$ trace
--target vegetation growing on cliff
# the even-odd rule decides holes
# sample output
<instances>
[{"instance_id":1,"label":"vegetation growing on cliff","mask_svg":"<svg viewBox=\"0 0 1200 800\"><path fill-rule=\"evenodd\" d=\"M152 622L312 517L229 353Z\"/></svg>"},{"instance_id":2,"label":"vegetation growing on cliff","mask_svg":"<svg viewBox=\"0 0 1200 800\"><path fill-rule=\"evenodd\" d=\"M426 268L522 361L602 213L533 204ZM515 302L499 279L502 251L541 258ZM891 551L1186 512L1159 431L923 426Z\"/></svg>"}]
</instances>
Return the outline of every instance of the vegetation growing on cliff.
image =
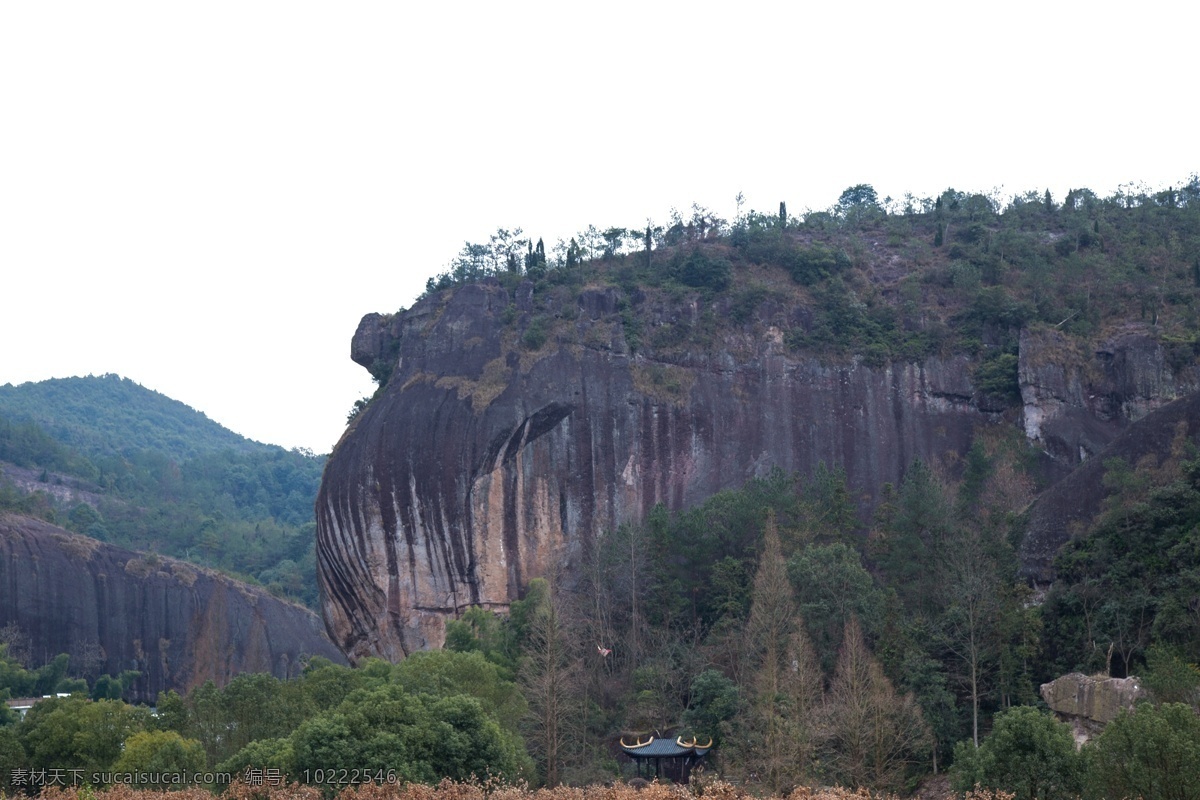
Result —
<instances>
[{"instance_id":1,"label":"vegetation growing on cliff","mask_svg":"<svg viewBox=\"0 0 1200 800\"><path fill-rule=\"evenodd\" d=\"M1196 703L1195 565L1189 537L1200 522L1196 457L1184 444L1169 464L1111 465L1112 507L1093 534L1071 543L1059 562L1063 580L1040 609L1015 572L1016 517L1034 494L1021 443L985 436L960 464L911 464L865 528L857 520L855 491L835 467L801 478L776 472L678 514L655 508L646 521L608 533L581 567L578 586L536 581L504 620L476 608L448 626L448 652L349 672L317 664L295 685L250 678L162 700L164 722L130 733L130 753L166 750L191 759L199 746L208 767L296 770L333 758L402 765L415 780L467 775L472 750L488 752L484 766L574 783L609 780L618 767L607 747L621 731L715 735L725 774L778 793L797 782L835 781L901 790L958 757L957 775L1015 789L1031 770L1005 730L1011 725L1046 747L1032 754L1052 779L1038 785L1107 793L1140 786L1131 775L1106 774L1102 790L1082 785L1059 728L1029 709L1039 682L1071 668L1142 671L1160 699ZM972 381L994 409L1019 403L1016 344L1023 327L1061 331L1073 345L1132 319L1154 331L1175 370L1195 361L1200 261L1200 189L1195 178L1181 190L1159 194L1125 193L1103 200L1082 189L1060 203L1034 193L1000 207L995 198L949 191L929 200L880 201L868 185L850 187L830 210L794 217L747 212L728 224L702 208L663 227L590 229L549 251L509 229L464 250L449 272L430 282L429 298L472 280L498 281L515 300L501 315L515 356L529 360L561 346L623 346L647 356L634 372L638 390L668 402L688 392L690 372L680 362L726 335L775 329L792 352L878 364L960 352L976 356ZM48 492L0 494L5 503L117 541L229 565L284 588L315 589L296 560L313 535L293 512L304 495L306 472L280 453L186 455L136 447L111 460L63 445L30 420L0 421L0 445L11 463L79 478L100 500L63 505ZM1133 745L1152 734L1169 743L1188 735L1181 713L1162 712L1116 729L1104 757L1156 768ZM583 287L615 289L614 339L583 340L576 322ZM475 403L503 390L506 359L469 386ZM0 752L14 752L31 741L0 732ZM371 372L385 385L392 365L377 361ZM438 731L460 746L442 752Z\"/></svg>"},{"instance_id":2,"label":"vegetation growing on cliff","mask_svg":"<svg viewBox=\"0 0 1200 800\"><path fill-rule=\"evenodd\" d=\"M1046 326L1084 339L1131 320L1147 323L1170 349L1176 367L1192 363L1200 349L1200 180L1193 176L1180 187L1158 192L1129 188L1103 199L1086 189L1073 190L1059 202L1037 191L1009 198L947 190L935 198L879 199L869 185L850 186L830 209L794 216L741 211L732 222L696 205L687 219L675 211L666 225L588 228L539 257L521 230L500 230L487 243L467 243L445 272L427 282L427 297L474 280L498 280L513 289L528 281L535 297L534 311L509 320L539 349L546 340L572 342L575 294L585 285L620 288L628 307L624 336L630 349L670 361L674 344L703 348L701 338L753 324L776 326L794 351L875 363L917 360L936 353L963 352L981 358L977 378L993 401L1006 405L1016 401L1015 336L1023 326ZM699 303L705 320L661 320L646 313L654 297Z\"/></svg>"}]
</instances>

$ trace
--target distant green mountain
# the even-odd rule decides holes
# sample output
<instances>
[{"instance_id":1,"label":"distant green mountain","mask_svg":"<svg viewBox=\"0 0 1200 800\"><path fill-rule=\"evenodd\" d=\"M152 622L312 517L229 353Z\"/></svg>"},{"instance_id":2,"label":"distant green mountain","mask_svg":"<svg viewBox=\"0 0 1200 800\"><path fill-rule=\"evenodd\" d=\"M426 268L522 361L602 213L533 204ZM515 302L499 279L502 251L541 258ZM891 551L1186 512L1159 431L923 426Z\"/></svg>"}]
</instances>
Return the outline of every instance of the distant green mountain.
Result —
<instances>
[{"instance_id":1,"label":"distant green mountain","mask_svg":"<svg viewBox=\"0 0 1200 800\"><path fill-rule=\"evenodd\" d=\"M313 507L325 458L244 439L184 404L114 374L0 386L0 508L36 516L82 534L125 547L171 555L264 584L275 593L315 606L316 599Z\"/></svg>"},{"instance_id":2,"label":"distant green mountain","mask_svg":"<svg viewBox=\"0 0 1200 800\"><path fill-rule=\"evenodd\" d=\"M127 455L136 451L155 450L179 461L218 451L257 452L272 448L236 434L183 403L113 373L100 376L74 377L0 386L0 412L14 422L33 422L54 439L89 456Z\"/></svg>"}]
</instances>

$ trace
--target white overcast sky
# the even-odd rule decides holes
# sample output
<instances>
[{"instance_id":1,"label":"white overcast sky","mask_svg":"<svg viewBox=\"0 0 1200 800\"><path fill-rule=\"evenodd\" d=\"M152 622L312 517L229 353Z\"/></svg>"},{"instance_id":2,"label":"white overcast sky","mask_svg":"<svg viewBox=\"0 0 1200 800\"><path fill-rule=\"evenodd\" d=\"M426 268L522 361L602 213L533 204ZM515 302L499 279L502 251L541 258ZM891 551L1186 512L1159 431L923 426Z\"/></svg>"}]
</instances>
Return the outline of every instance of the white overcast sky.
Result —
<instances>
[{"instance_id":1,"label":"white overcast sky","mask_svg":"<svg viewBox=\"0 0 1200 800\"><path fill-rule=\"evenodd\" d=\"M1200 14L1191 2L652 2L173 2L9 0L0 3L0 384L113 371L184 402L237 432L260 441L329 452L355 399L374 389L366 372L349 361L349 340L362 314L411 305L429 276L442 270L466 240L483 241L498 227L519 227L550 244L587 226L636 225L698 202L731 217L738 191L759 211L826 209L848 185L871 182L881 196L933 195L943 190L1023 192L1087 187L1106 195L1125 184L1176 185L1200 168L1195 47Z\"/></svg>"}]
</instances>

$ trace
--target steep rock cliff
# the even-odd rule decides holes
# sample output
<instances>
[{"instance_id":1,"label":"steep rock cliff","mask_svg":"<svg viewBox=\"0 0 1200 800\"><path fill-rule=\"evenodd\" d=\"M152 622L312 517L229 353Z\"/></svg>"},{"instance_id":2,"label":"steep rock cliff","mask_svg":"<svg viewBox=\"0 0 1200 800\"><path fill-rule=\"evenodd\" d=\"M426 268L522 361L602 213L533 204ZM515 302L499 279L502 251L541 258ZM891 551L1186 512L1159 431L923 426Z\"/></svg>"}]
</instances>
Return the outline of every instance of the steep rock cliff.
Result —
<instances>
[{"instance_id":1,"label":"steep rock cliff","mask_svg":"<svg viewBox=\"0 0 1200 800\"><path fill-rule=\"evenodd\" d=\"M185 690L210 679L221 685L240 672L269 672L281 678L297 675L307 656L319 655L344 664L343 657L323 633L320 619L312 612L221 574L168 558L135 553L67 532L42 521L0 512L0 627L14 623L28 639L30 654L39 661L65 651L75 664L98 659L98 671L115 673L134 668L143 674L134 687L135 700L153 701L163 689Z\"/></svg>"},{"instance_id":2,"label":"steep rock cliff","mask_svg":"<svg viewBox=\"0 0 1200 800\"><path fill-rule=\"evenodd\" d=\"M972 386L972 362L965 355L868 368L859 361L834 365L787 349L783 329L805 326L807 310L760 306L745 324L724 324L709 347L631 347L631 332L650 341L670 341L646 334L695 327L729 310L700 300L609 288L587 288L555 312L545 344L529 339L537 311L529 283L510 293L493 279L429 297L404 313L365 316L352 340L352 357L388 383L352 424L328 462L318 502L318 563L327 629L353 661L373 654L393 659L442 642L444 621L471 604L503 609L556 559L577 557L593 538L622 522L639 519L658 503L681 509L775 467L807 473L821 463L842 465L865 513L885 482L897 482L912 459L950 460L968 450L978 425L1020 424L1019 410L1002 411ZM1031 438L1058 459L1058 475L1108 442L1127 424L1133 400L1158 403L1161 383L1141 391L1140 356L1129 372L1115 371L1109 405L1093 403L1091 375L1073 362L1057 369L1052 335L1023 339L1020 372L1025 424ZM1118 341L1113 360L1129 349Z\"/></svg>"},{"instance_id":3,"label":"steep rock cliff","mask_svg":"<svg viewBox=\"0 0 1200 800\"><path fill-rule=\"evenodd\" d=\"M1023 421L1027 437L1063 464L1078 463L1100 452L1125 427L1163 405L1200 390L1200 371L1190 363L1172 369L1168 353L1147 326L1130 324L1086 348L1053 329L1022 330L1020 339L1019 380L1023 405Z\"/></svg>"}]
</instances>

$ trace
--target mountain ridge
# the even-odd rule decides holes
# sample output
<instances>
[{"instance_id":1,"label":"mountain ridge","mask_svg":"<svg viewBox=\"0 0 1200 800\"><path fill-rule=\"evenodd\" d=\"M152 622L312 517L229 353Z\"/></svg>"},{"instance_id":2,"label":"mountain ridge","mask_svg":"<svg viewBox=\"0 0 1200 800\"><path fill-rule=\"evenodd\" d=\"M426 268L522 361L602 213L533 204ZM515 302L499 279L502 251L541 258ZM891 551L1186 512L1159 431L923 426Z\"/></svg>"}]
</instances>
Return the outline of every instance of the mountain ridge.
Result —
<instances>
[{"instance_id":1,"label":"mountain ridge","mask_svg":"<svg viewBox=\"0 0 1200 800\"><path fill-rule=\"evenodd\" d=\"M73 446L89 455L127 454L136 450L157 449L179 460L226 448L247 452L279 447L250 440L210 419L204 413L168 396L113 373L0 385L0 412L17 421L30 421L39 424L58 441Z\"/></svg>"}]
</instances>

